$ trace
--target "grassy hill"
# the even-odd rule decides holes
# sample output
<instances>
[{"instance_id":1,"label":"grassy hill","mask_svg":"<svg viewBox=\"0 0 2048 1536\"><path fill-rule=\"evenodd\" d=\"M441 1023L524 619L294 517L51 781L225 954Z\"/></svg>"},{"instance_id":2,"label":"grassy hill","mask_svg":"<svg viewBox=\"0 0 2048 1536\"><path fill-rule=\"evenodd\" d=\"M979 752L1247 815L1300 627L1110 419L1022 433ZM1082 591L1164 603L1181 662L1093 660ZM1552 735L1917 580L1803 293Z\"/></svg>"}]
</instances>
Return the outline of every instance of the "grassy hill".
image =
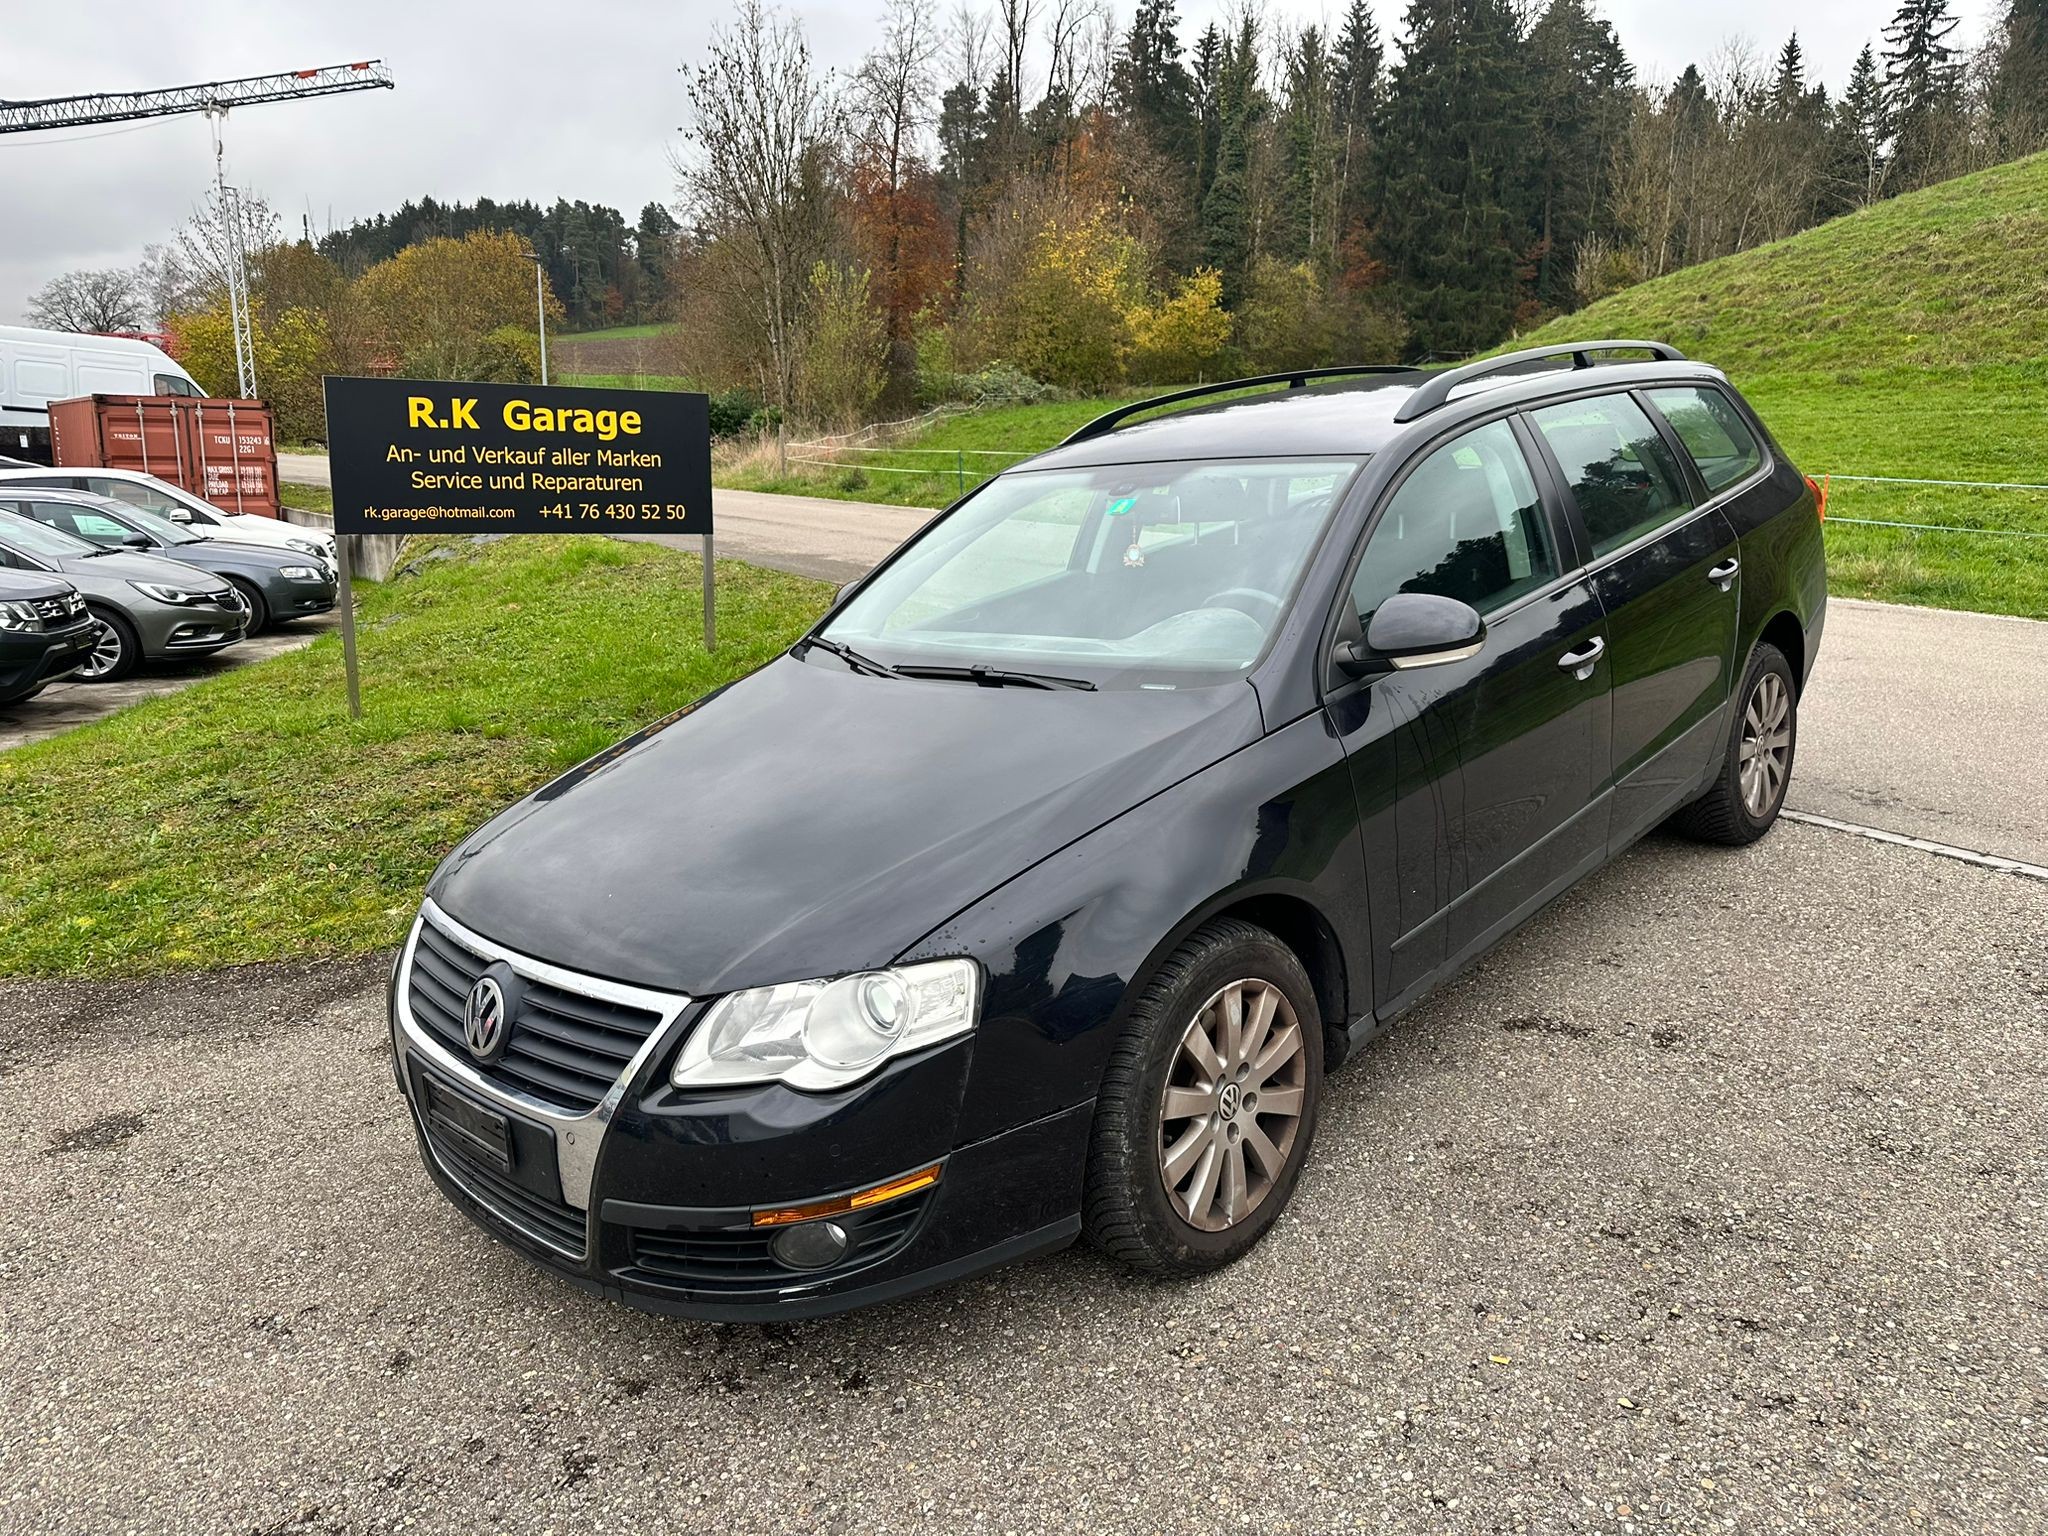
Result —
<instances>
[{"instance_id":1,"label":"grassy hill","mask_svg":"<svg viewBox=\"0 0 2048 1536\"><path fill-rule=\"evenodd\" d=\"M1640 284L1515 340L1516 346L1604 336L1664 339L1724 369L1757 405L1789 452L1807 473L2048 483L2048 153L1933 186L1828 223L1787 240ZM1862 526L1850 518L2048 534L2048 492L1881 485L1832 480L1828 550L1836 591L2048 618L2048 539Z\"/></svg>"},{"instance_id":2,"label":"grassy hill","mask_svg":"<svg viewBox=\"0 0 2048 1536\"><path fill-rule=\"evenodd\" d=\"M1779 242L1638 285L1509 343L1519 345L1603 336L1660 338L1725 369L1758 407L1799 467L1813 474L2048 483L2048 153L1903 196ZM1831 479L1829 543L1833 589L1844 594L2048 618L2048 539L2008 535L2048 533L2048 492L1885 485ZM942 421L891 450L857 455L860 467L793 464L789 476L774 475L772 456L759 454L725 467L720 483L937 507L1009 461L1048 446L1112 402L1092 399L991 410ZM1864 526L1850 519L1995 530L1988 533Z\"/></svg>"}]
</instances>

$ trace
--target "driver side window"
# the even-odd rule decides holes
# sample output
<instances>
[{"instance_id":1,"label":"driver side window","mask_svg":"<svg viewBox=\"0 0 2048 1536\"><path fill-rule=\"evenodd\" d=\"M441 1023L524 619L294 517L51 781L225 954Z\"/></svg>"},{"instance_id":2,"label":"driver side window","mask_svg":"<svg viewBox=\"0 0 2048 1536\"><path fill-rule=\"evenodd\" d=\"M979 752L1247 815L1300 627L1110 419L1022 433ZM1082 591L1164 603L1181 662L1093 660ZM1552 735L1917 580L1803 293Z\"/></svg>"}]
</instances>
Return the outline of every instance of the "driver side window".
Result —
<instances>
[{"instance_id":1,"label":"driver side window","mask_svg":"<svg viewBox=\"0 0 2048 1536\"><path fill-rule=\"evenodd\" d=\"M1388 504L1369 541L1353 583L1352 596L1362 626L1387 598L1403 591L1454 597L1484 614L1547 583L1559 574L1550 528L1526 460L1507 421L1484 425L1436 450L1411 473Z\"/></svg>"}]
</instances>

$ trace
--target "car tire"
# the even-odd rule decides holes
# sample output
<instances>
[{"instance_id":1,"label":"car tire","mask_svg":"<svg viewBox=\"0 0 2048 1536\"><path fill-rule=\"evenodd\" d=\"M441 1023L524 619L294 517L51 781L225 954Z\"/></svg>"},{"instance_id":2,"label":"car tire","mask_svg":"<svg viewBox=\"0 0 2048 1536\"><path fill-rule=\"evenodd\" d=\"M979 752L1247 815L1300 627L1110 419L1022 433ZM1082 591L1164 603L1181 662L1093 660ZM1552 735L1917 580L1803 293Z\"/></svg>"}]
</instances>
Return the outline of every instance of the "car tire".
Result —
<instances>
[{"instance_id":1,"label":"car tire","mask_svg":"<svg viewBox=\"0 0 2048 1536\"><path fill-rule=\"evenodd\" d=\"M1097 1249L1141 1272L1166 1278L1208 1272L1238 1259L1270 1229L1288 1202L1312 1143L1322 1090L1324 1029L1310 980L1298 957L1273 934L1242 920L1220 919L1199 929L1178 948L1146 985L1111 1053L1098 1097L1084 1195L1084 1231Z\"/></svg>"},{"instance_id":2,"label":"car tire","mask_svg":"<svg viewBox=\"0 0 2048 1536\"><path fill-rule=\"evenodd\" d=\"M1760 839L1776 821L1789 785L1797 742L1798 685L1786 657L1774 646L1760 641L1753 651L1734 704L1734 716L1719 773L1711 789L1672 817L1671 829L1697 840L1740 847Z\"/></svg>"},{"instance_id":3,"label":"car tire","mask_svg":"<svg viewBox=\"0 0 2048 1536\"><path fill-rule=\"evenodd\" d=\"M250 620L244 634L254 635L270 627L272 620L268 604L261 591L252 584L240 578L230 577L229 582L239 592L250 612Z\"/></svg>"},{"instance_id":4,"label":"car tire","mask_svg":"<svg viewBox=\"0 0 2048 1536\"><path fill-rule=\"evenodd\" d=\"M74 676L81 682L102 683L119 681L134 671L141 659L140 637L131 622L116 610L96 604L88 604L88 612L103 626L100 641Z\"/></svg>"}]
</instances>

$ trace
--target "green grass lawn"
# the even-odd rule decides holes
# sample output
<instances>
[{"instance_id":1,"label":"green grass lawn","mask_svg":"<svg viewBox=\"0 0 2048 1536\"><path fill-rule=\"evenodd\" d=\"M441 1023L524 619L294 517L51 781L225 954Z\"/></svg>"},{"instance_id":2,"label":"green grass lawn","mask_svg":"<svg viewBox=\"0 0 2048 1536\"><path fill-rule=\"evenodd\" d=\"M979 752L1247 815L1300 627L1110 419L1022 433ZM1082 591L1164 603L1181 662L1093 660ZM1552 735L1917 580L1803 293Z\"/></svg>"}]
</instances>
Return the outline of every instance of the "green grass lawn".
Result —
<instances>
[{"instance_id":1,"label":"green grass lawn","mask_svg":"<svg viewBox=\"0 0 2048 1536\"><path fill-rule=\"evenodd\" d=\"M626 734L768 660L812 621L832 595L830 586L737 563L719 563L719 650L703 653L696 558L655 546L600 538L524 537L482 543L442 540L412 554L406 575L359 591L363 720L347 719L338 636L138 705L60 737L0 755L0 975L105 975L361 952L399 941L433 865L458 839L521 794Z\"/></svg>"},{"instance_id":2,"label":"green grass lawn","mask_svg":"<svg viewBox=\"0 0 2048 1536\"><path fill-rule=\"evenodd\" d=\"M620 339L637 339L657 336L671 328L667 324L657 322L575 331L560 331L551 333L550 341L575 342Z\"/></svg>"},{"instance_id":3,"label":"green grass lawn","mask_svg":"<svg viewBox=\"0 0 2048 1536\"><path fill-rule=\"evenodd\" d=\"M740 488L912 506L941 507L1010 464L1053 445L1081 425L1137 393L1108 398L1086 398L991 408L941 419L912 438L886 448L836 454L792 443L790 473L777 476L767 451L756 456L758 462L719 472L716 483Z\"/></svg>"},{"instance_id":4,"label":"green grass lawn","mask_svg":"<svg viewBox=\"0 0 2048 1536\"><path fill-rule=\"evenodd\" d=\"M331 513L333 509L332 491L329 487L280 482L278 489L280 503L284 506L304 510Z\"/></svg>"},{"instance_id":5,"label":"green grass lawn","mask_svg":"<svg viewBox=\"0 0 2048 1536\"><path fill-rule=\"evenodd\" d=\"M679 376L646 373L555 373L551 382L558 385L583 387L683 391L692 388L691 382Z\"/></svg>"}]
</instances>

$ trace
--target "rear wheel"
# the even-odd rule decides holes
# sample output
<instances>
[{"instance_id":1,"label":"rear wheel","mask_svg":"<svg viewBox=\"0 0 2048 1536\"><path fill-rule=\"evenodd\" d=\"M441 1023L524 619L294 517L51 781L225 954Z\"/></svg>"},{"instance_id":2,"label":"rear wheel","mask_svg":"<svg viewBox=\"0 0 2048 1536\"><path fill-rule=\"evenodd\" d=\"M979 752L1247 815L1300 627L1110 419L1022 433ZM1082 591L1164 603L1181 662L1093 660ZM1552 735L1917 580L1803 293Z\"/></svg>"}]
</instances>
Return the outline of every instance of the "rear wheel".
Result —
<instances>
[{"instance_id":1,"label":"rear wheel","mask_svg":"<svg viewBox=\"0 0 2048 1536\"><path fill-rule=\"evenodd\" d=\"M91 604L88 611L101 627L93 649L86 656L75 675L80 681L107 682L120 680L133 671L141 659L140 639L131 623L114 609Z\"/></svg>"},{"instance_id":2,"label":"rear wheel","mask_svg":"<svg viewBox=\"0 0 2048 1536\"><path fill-rule=\"evenodd\" d=\"M1788 661L1775 646L1761 642L1755 647L1737 699L1737 713L1718 777L1707 793L1672 817L1672 829L1702 840L1737 846L1753 842L1770 829L1781 810L1792 771L1797 737L1797 698L1795 681Z\"/></svg>"},{"instance_id":3,"label":"rear wheel","mask_svg":"<svg viewBox=\"0 0 2048 1536\"><path fill-rule=\"evenodd\" d=\"M1299 959L1271 933L1240 920L1226 919L1207 925L1185 941L1146 988L1114 1050L1099 1094L1084 1206L1084 1224L1091 1241L1113 1257L1150 1274L1183 1275L1218 1268L1249 1250L1275 1222L1291 1195L1313 1138L1323 1077L1323 1030L1312 987Z\"/></svg>"}]
</instances>

